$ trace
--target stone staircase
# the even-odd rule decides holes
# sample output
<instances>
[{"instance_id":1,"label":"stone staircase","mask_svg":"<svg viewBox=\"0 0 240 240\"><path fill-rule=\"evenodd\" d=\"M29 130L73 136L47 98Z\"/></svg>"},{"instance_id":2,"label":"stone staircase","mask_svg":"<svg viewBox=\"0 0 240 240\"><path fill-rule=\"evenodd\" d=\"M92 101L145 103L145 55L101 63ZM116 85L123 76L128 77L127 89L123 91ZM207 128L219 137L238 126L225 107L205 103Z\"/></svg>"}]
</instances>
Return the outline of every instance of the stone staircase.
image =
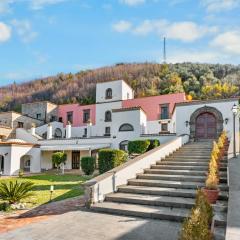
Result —
<instances>
[{"instance_id":1,"label":"stone staircase","mask_svg":"<svg viewBox=\"0 0 240 240\"><path fill-rule=\"evenodd\" d=\"M149 169L145 169L143 173L137 174L136 179L129 179L127 185L118 187L118 191L107 195L104 202L94 204L91 208L96 211L114 214L118 214L158 219L173 221L182 221L188 215L190 210L194 205L196 192L197 188L201 188L205 185L206 173L208 169L208 165L212 148L212 142L196 142L187 144L169 156L153 165ZM215 235L216 239L224 239L227 214L228 186L227 185L227 159L222 161L220 168L220 185L221 193L218 201L214 206L216 231Z\"/></svg>"}]
</instances>

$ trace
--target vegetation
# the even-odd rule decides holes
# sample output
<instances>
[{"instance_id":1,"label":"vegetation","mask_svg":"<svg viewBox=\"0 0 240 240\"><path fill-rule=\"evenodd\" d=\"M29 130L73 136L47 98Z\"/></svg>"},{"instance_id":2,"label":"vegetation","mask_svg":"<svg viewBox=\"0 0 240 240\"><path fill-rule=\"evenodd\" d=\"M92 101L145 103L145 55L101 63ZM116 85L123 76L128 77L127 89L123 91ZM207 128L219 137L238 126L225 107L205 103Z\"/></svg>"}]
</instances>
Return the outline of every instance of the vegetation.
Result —
<instances>
[{"instance_id":1,"label":"vegetation","mask_svg":"<svg viewBox=\"0 0 240 240\"><path fill-rule=\"evenodd\" d=\"M88 156L84 156L86 157L82 157L81 160L81 167L83 171L86 175L92 175L95 169L96 161L94 157Z\"/></svg>"},{"instance_id":2,"label":"vegetation","mask_svg":"<svg viewBox=\"0 0 240 240\"><path fill-rule=\"evenodd\" d=\"M62 152L55 152L54 154L53 152L52 158L53 166L54 164L57 168L58 169L61 167L59 166L63 166L62 168L62 172L64 175L64 165L67 159L67 157L66 153Z\"/></svg>"},{"instance_id":3,"label":"vegetation","mask_svg":"<svg viewBox=\"0 0 240 240\"><path fill-rule=\"evenodd\" d=\"M21 182L15 181L11 181L7 183L6 182L2 182L0 185L0 196L4 201L8 201L9 204L19 203L22 200L32 196L33 194L32 190L33 190L34 183L30 182L31 181Z\"/></svg>"},{"instance_id":4,"label":"vegetation","mask_svg":"<svg viewBox=\"0 0 240 240\"><path fill-rule=\"evenodd\" d=\"M212 240L213 238L212 234L210 231L209 227L212 221L213 215L213 210L206 197L202 190L198 190L197 193L195 204L188 218L185 219L183 224L182 229L180 236L180 240L198 240L202 239L207 240Z\"/></svg>"},{"instance_id":5,"label":"vegetation","mask_svg":"<svg viewBox=\"0 0 240 240\"><path fill-rule=\"evenodd\" d=\"M150 140L135 140L133 141L129 141L128 144L128 150L129 154L135 153L142 154L146 152L149 148L150 144Z\"/></svg>"},{"instance_id":6,"label":"vegetation","mask_svg":"<svg viewBox=\"0 0 240 240\"><path fill-rule=\"evenodd\" d=\"M153 149L159 146L160 146L160 141L157 139L149 139L150 143L149 148L148 146L148 151Z\"/></svg>"},{"instance_id":7,"label":"vegetation","mask_svg":"<svg viewBox=\"0 0 240 240\"><path fill-rule=\"evenodd\" d=\"M110 170L126 162L127 158L127 153L124 151L116 149L101 149L99 152L99 160L98 158L99 170L100 174L101 174Z\"/></svg>"},{"instance_id":8,"label":"vegetation","mask_svg":"<svg viewBox=\"0 0 240 240\"><path fill-rule=\"evenodd\" d=\"M57 175L54 173L46 173L41 175L29 176L25 176L21 178L18 178L18 183L29 182L29 181L34 184L32 189L33 195L25 199L24 202L27 203L27 207L31 207L40 205L49 202L50 198L50 186L54 184L54 191L52 197L52 201L57 201L78 196L82 195L84 193L84 189L82 185L85 181L89 180L91 178L88 176L84 176L69 174L61 175ZM16 178L10 178L6 178L0 179L0 183L4 183L8 184ZM3 201L0 197L0 204L3 204Z\"/></svg>"},{"instance_id":9,"label":"vegetation","mask_svg":"<svg viewBox=\"0 0 240 240\"><path fill-rule=\"evenodd\" d=\"M55 76L45 78L20 84L13 83L11 85L0 88L0 110L11 110L20 111L22 103L37 101L48 100L58 104L69 103L75 103L90 104L95 102L95 86L97 82L109 81L117 79L123 79L129 83L135 91L136 97L150 96L153 95L183 92L187 93L189 99L216 98L225 98L238 95L239 93L238 88L240 80L240 66L212 64L197 64L189 63L175 64L137 63L135 64L118 64L114 66L101 68L93 70L82 71L75 74L70 73L66 74L61 73Z\"/></svg>"}]
</instances>

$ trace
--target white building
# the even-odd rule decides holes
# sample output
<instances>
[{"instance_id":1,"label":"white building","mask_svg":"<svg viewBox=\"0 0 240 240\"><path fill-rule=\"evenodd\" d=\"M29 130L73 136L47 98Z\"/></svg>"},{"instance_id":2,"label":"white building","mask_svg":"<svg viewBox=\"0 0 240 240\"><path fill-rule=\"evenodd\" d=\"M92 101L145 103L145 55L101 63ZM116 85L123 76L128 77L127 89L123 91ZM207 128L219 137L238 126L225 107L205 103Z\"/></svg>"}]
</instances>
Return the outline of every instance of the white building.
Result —
<instances>
[{"instance_id":1,"label":"white building","mask_svg":"<svg viewBox=\"0 0 240 240\"><path fill-rule=\"evenodd\" d=\"M159 139L162 144L174 139L177 136L184 134L189 134L192 141L206 139L215 139L224 130L226 130L231 141L230 145L229 154L232 155L233 151L233 118L232 107L238 104L238 99L208 100L210 101L186 101L184 94L174 94L134 99L134 92L128 84L121 80L110 82L97 84L96 89L96 104L92 105L81 106L77 104L64 105L58 106L58 119L63 122L54 122L37 127L33 127L29 130L23 129L16 129L16 139L10 139L0 142L0 163L1 169L4 175L10 175L17 174L20 168L32 172L36 172L53 168L51 157L54 151L65 151L67 155L66 169L80 169L80 158L87 155L95 155L100 148L119 148L127 150L127 144L129 140L142 139ZM235 130L238 134L239 125L239 121L236 119ZM239 153L238 135L236 133L237 151Z\"/></svg>"}]
</instances>

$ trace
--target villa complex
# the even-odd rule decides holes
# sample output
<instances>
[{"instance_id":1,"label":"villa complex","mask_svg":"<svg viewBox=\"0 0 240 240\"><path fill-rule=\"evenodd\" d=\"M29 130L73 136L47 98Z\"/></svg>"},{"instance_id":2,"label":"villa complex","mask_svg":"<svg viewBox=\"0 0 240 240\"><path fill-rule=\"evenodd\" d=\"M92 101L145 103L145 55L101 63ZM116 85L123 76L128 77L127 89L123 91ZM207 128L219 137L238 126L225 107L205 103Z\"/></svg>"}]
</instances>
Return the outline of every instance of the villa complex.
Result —
<instances>
[{"instance_id":1,"label":"villa complex","mask_svg":"<svg viewBox=\"0 0 240 240\"><path fill-rule=\"evenodd\" d=\"M139 98L134 98L134 91L124 80L117 80L110 82L98 83L96 86L96 104L87 105L73 104L57 105L47 102L39 102L24 104L22 106L22 114L12 112L6 113L0 113L0 134L1 138L0 147L0 164L1 170L4 175L13 175L18 173L19 169L32 172L39 172L42 170L47 170L53 168L51 157L54 152L59 151L65 151L67 155L66 169L80 169L80 157L88 155L96 155L98 150L104 148L119 148L127 151L127 144L129 140L154 138L159 139L161 144L170 142L180 136L185 134L189 135L191 141L204 139L214 139L221 133L223 129L227 131L230 142L229 154L233 154L233 118L232 107L239 104L236 98L231 99L200 101L187 101L184 93L171 94ZM238 151L238 137L236 137L236 146ZM237 121L235 130L239 128Z\"/></svg>"}]
</instances>

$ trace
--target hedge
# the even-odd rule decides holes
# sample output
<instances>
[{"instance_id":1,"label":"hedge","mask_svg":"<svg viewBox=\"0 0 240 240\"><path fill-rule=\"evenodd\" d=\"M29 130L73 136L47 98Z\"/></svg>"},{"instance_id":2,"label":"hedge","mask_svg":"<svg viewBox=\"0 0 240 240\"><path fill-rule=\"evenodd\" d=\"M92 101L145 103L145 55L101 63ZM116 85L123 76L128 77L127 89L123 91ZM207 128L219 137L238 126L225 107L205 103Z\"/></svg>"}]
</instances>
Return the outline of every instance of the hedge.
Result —
<instances>
[{"instance_id":1,"label":"hedge","mask_svg":"<svg viewBox=\"0 0 240 240\"><path fill-rule=\"evenodd\" d=\"M128 150L129 154L136 153L141 154L145 153L148 149L150 145L150 141L148 140L137 140L133 141L129 141L128 144Z\"/></svg>"},{"instance_id":2,"label":"hedge","mask_svg":"<svg viewBox=\"0 0 240 240\"><path fill-rule=\"evenodd\" d=\"M84 156L86 157L82 157L81 160L81 168L86 175L92 175L94 171L95 167L95 158L90 156Z\"/></svg>"},{"instance_id":3,"label":"hedge","mask_svg":"<svg viewBox=\"0 0 240 240\"><path fill-rule=\"evenodd\" d=\"M149 147L148 147L147 151L151 150L159 146L160 146L160 141L157 139L149 139L150 143Z\"/></svg>"},{"instance_id":4,"label":"hedge","mask_svg":"<svg viewBox=\"0 0 240 240\"><path fill-rule=\"evenodd\" d=\"M116 149L100 149L98 155L99 155L98 162L99 166L99 170L100 174L101 174L110 170L126 162L127 158L127 154L125 151Z\"/></svg>"}]
</instances>

